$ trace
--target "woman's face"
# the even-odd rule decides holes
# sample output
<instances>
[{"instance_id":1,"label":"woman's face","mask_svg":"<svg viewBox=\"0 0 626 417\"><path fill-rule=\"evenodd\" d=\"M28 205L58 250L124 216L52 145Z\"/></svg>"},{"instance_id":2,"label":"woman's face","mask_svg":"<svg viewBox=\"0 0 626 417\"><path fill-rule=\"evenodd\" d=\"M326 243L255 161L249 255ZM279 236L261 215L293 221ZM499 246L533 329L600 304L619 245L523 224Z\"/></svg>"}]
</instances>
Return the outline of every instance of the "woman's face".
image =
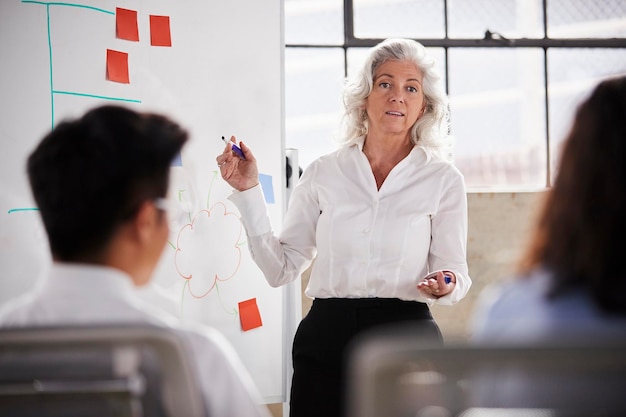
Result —
<instances>
[{"instance_id":1,"label":"woman's face","mask_svg":"<svg viewBox=\"0 0 626 417\"><path fill-rule=\"evenodd\" d=\"M369 122L368 131L372 134L393 135L402 134L408 136L410 129L421 115L425 106L424 94L422 88L423 74L414 63L408 61L388 60L378 67L374 75L372 92L366 99L365 109L367 113Z\"/></svg>"}]
</instances>

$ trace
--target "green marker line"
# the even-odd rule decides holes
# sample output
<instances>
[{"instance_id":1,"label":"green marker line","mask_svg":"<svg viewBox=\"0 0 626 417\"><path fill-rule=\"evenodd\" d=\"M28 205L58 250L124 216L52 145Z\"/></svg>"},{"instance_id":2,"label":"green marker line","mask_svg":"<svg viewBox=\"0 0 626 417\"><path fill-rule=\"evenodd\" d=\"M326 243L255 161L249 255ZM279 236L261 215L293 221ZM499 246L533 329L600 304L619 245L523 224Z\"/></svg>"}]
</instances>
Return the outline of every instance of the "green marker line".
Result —
<instances>
[{"instance_id":1,"label":"green marker line","mask_svg":"<svg viewBox=\"0 0 626 417\"><path fill-rule=\"evenodd\" d=\"M221 297L219 290L219 286L217 282L216 281L215 285L217 296L221 306L227 314L236 316L239 314L237 309L233 307L232 310L232 312L228 310L228 309L224 304Z\"/></svg>"},{"instance_id":2,"label":"green marker line","mask_svg":"<svg viewBox=\"0 0 626 417\"><path fill-rule=\"evenodd\" d=\"M78 96L101 99L116 101L120 101L136 103L141 103L141 100L124 98L116 97L104 96L91 94L72 92L67 91L53 90L53 94L58 94Z\"/></svg>"},{"instance_id":3,"label":"green marker line","mask_svg":"<svg viewBox=\"0 0 626 417\"><path fill-rule=\"evenodd\" d=\"M15 213L13 212L28 211L37 211L40 209L36 208L16 208L8 210L8 214Z\"/></svg>"},{"instance_id":4,"label":"green marker line","mask_svg":"<svg viewBox=\"0 0 626 417\"><path fill-rule=\"evenodd\" d=\"M54 95L55 93L64 94L64 92L55 92L53 79L53 52L51 36L50 6L59 6L81 8L99 12L111 15L115 15L115 12L96 7L73 3L61 2L51 2L32 0L22 0L22 3L31 4L46 5L47 40L48 42L50 93L51 113L51 130L53 130L55 126L54 122L55 120L55 106ZM97 97L97 96L84 95L84 96ZM114 98L110 98L108 99L115 100ZM127 102L131 100L123 100ZM134 102L141 102L139 101L131 101Z\"/></svg>"},{"instance_id":5,"label":"green marker line","mask_svg":"<svg viewBox=\"0 0 626 417\"><path fill-rule=\"evenodd\" d=\"M185 291L188 285L189 280L185 280L182 290L181 294L180 309L180 317L182 320L184 311L183 309L183 306Z\"/></svg>"},{"instance_id":6,"label":"green marker line","mask_svg":"<svg viewBox=\"0 0 626 417\"><path fill-rule=\"evenodd\" d=\"M53 75L53 65L52 67L53 58L51 36L50 8L50 6L46 4L47 26L47 31L49 59L50 92L51 110L51 130L54 129L55 111L54 95L53 90L54 90Z\"/></svg>"},{"instance_id":7,"label":"green marker line","mask_svg":"<svg viewBox=\"0 0 626 417\"><path fill-rule=\"evenodd\" d=\"M213 175L209 185L209 188L207 196L206 207L209 208L211 207L210 203L211 197L211 192L214 184L216 180L218 174L217 171L213 171Z\"/></svg>"},{"instance_id":8,"label":"green marker line","mask_svg":"<svg viewBox=\"0 0 626 417\"><path fill-rule=\"evenodd\" d=\"M42 5L51 6L62 6L82 8L88 9L108 14L115 15L115 12L91 6L79 4L63 2L49 2L29 0L22 0L22 3L38 4Z\"/></svg>"}]
</instances>

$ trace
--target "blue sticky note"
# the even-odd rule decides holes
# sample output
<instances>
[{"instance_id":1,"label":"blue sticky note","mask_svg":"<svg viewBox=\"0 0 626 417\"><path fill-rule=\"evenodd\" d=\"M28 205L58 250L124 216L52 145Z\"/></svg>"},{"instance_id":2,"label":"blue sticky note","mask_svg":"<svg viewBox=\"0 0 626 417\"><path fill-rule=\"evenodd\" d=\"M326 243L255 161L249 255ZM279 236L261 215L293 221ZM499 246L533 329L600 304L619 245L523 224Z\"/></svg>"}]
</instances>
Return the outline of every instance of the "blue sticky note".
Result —
<instances>
[{"instance_id":1,"label":"blue sticky note","mask_svg":"<svg viewBox=\"0 0 626 417\"><path fill-rule=\"evenodd\" d=\"M272 175L263 174L259 174L259 178L265 198L267 204L275 204L273 185L272 180Z\"/></svg>"}]
</instances>

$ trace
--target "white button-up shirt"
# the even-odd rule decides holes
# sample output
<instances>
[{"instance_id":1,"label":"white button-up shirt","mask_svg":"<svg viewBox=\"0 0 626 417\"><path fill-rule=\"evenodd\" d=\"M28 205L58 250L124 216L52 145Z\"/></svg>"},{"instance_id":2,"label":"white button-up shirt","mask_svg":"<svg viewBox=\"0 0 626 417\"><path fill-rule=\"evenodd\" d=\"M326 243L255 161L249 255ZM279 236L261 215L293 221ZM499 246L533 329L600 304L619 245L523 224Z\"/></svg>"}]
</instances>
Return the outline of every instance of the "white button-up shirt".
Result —
<instances>
[{"instance_id":1,"label":"white button-up shirt","mask_svg":"<svg viewBox=\"0 0 626 417\"><path fill-rule=\"evenodd\" d=\"M238 206L248 237L248 245L253 258L271 286L279 286L296 279L315 260L305 295L315 298L362 298L366 297L393 298L443 304L454 304L465 296L471 285L466 259L467 227L467 201L463 176L451 163L431 156L421 147L414 147L410 154L393 168L379 190L361 142L318 158L306 169L293 191L280 236L274 236L267 213L260 186L241 192L235 192L228 198ZM427 274L439 270L451 270L456 276L456 286L451 293L436 300L430 299L419 291L415 285Z\"/></svg>"},{"instance_id":2,"label":"white button-up shirt","mask_svg":"<svg viewBox=\"0 0 626 417\"><path fill-rule=\"evenodd\" d=\"M16 327L54 325L125 323L144 323L170 328L180 336L188 352L191 363L197 371L198 381L210 416L244 417L270 417L266 407L260 404L261 398L249 374L225 337L212 328L181 323L173 316L140 300L137 296L130 277L115 269L85 265L55 263L34 291L11 301L0 309L0 327Z\"/></svg>"}]
</instances>

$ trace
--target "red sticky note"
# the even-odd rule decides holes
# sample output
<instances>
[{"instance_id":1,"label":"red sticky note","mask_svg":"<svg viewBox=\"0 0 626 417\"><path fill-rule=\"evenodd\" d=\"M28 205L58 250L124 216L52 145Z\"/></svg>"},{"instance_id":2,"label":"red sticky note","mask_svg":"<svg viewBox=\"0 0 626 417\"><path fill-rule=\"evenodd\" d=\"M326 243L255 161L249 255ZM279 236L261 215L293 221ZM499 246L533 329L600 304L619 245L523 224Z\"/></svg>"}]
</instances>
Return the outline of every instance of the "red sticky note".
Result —
<instances>
[{"instance_id":1,"label":"red sticky note","mask_svg":"<svg viewBox=\"0 0 626 417\"><path fill-rule=\"evenodd\" d=\"M171 47L171 43L170 22L169 16L162 16L150 15L150 23L151 45L154 46L166 46Z\"/></svg>"},{"instance_id":2,"label":"red sticky note","mask_svg":"<svg viewBox=\"0 0 626 417\"><path fill-rule=\"evenodd\" d=\"M116 8L116 36L121 39L132 41L139 41L138 25L137 20L137 11L120 8Z\"/></svg>"},{"instance_id":3,"label":"red sticky note","mask_svg":"<svg viewBox=\"0 0 626 417\"><path fill-rule=\"evenodd\" d=\"M107 60L106 79L112 81L122 83L130 83L129 79L128 62L128 53L107 49Z\"/></svg>"},{"instance_id":4,"label":"red sticky note","mask_svg":"<svg viewBox=\"0 0 626 417\"><path fill-rule=\"evenodd\" d=\"M262 326L262 322L259 310L256 303L256 298L247 300L238 303L239 307L239 312L240 320L243 331L247 331Z\"/></svg>"}]
</instances>

